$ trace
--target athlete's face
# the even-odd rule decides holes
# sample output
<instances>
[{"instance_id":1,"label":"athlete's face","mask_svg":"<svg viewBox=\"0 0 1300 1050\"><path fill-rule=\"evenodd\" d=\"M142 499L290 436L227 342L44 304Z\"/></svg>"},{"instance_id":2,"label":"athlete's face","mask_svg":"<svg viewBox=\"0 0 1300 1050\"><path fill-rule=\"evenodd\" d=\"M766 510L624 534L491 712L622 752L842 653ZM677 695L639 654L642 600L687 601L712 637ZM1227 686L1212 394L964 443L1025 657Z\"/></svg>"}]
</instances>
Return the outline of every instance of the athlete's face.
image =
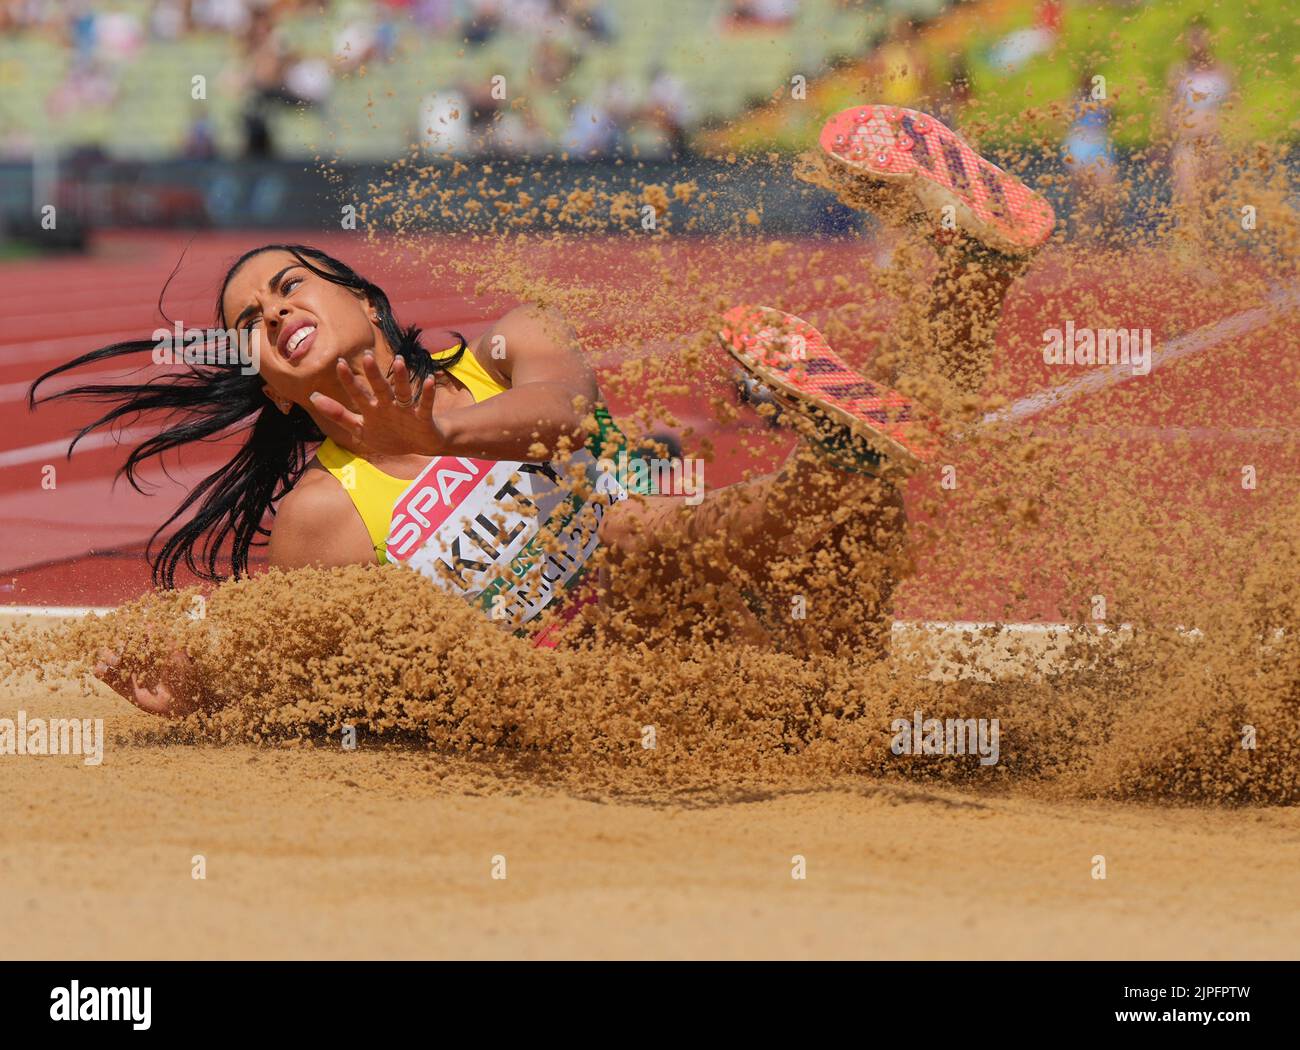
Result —
<instances>
[{"instance_id":1,"label":"athlete's face","mask_svg":"<svg viewBox=\"0 0 1300 1050\"><path fill-rule=\"evenodd\" d=\"M359 372L362 354L371 349L381 358L387 356L387 343L379 328L375 311L362 294L315 275L287 251L267 251L248 259L230 279L222 301L223 322L230 328L257 333L259 350L258 367L268 397L286 412L293 403L305 406L312 391L331 393L338 387L335 376L336 362L341 356Z\"/></svg>"}]
</instances>

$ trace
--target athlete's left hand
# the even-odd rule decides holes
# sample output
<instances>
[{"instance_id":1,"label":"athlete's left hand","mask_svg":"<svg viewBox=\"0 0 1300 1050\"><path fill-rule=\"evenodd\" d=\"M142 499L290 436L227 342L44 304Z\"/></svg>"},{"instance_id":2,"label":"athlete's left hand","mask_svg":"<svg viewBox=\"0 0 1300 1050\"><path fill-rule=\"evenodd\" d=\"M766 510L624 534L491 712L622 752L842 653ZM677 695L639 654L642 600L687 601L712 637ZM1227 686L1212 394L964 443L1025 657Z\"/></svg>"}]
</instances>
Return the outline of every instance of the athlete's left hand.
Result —
<instances>
[{"instance_id":1,"label":"athlete's left hand","mask_svg":"<svg viewBox=\"0 0 1300 1050\"><path fill-rule=\"evenodd\" d=\"M312 405L322 416L348 431L369 450L394 455L417 454L432 456L441 454L446 444L446 438L433 415L435 382L432 377L425 378L417 397L411 376L402 358L394 357L391 381L383 375L373 354L368 351L363 357L361 373L355 373L341 357L336 366L345 404L319 392L311 394Z\"/></svg>"},{"instance_id":2,"label":"athlete's left hand","mask_svg":"<svg viewBox=\"0 0 1300 1050\"><path fill-rule=\"evenodd\" d=\"M120 667L123 650L102 648L93 669L94 675L122 697L149 713L178 718L191 714L205 706L205 694L191 658L182 650L173 651L147 675L127 674Z\"/></svg>"}]
</instances>

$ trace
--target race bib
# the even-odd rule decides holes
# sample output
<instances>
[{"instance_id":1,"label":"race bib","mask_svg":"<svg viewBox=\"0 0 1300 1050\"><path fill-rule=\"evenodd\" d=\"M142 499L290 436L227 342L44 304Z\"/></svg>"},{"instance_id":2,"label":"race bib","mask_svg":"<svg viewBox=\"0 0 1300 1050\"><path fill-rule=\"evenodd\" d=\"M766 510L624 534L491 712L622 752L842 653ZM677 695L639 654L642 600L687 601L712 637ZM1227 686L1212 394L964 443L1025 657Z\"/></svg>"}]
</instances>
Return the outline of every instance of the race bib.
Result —
<instances>
[{"instance_id":1,"label":"race bib","mask_svg":"<svg viewBox=\"0 0 1300 1050\"><path fill-rule=\"evenodd\" d=\"M571 472L574 462L583 465L595 495L587 501L574 492L555 464L439 457L430 462L395 504L386 545L389 559L419 571L440 587L467 600L482 602L492 618L518 625L533 619L578 576L598 545L597 529L607 507L628 495L612 474L600 471L593 456L586 450L576 453L564 469ZM543 544L543 528L555 537L555 542Z\"/></svg>"}]
</instances>

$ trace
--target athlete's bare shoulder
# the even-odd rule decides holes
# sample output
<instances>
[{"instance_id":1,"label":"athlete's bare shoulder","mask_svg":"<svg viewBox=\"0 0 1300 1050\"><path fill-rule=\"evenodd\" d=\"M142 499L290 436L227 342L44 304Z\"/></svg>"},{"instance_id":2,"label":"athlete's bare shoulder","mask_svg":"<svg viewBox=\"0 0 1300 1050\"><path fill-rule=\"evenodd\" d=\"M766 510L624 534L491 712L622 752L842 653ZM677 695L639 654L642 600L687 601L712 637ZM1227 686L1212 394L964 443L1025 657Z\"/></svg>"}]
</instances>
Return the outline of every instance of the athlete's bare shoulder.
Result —
<instances>
[{"instance_id":1,"label":"athlete's bare shoulder","mask_svg":"<svg viewBox=\"0 0 1300 1050\"><path fill-rule=\"evenodd\" d=\"M275 516L268 549L269 562L273 566L286 569L314 566L324 567L373 562L375 555L368 532L347 491L317 460L313 459L307 470L280 503Z\"/></svg>"},{"instance_id":2,"label":"athlete's bare shoulder","mask_svg":"<svg viewBox=\"0 0 1300 1050\"><path fill-rule=\"evenodd\" d=\"M492 376L508 386L518 386L528 382L559 381L574 387L576 392L592 398L596 391L595 377L581 351L576 333L561 314L556 311L529 304L510 310L490 326L470 347L476 357Z\"/></svg>"}]
</instances>

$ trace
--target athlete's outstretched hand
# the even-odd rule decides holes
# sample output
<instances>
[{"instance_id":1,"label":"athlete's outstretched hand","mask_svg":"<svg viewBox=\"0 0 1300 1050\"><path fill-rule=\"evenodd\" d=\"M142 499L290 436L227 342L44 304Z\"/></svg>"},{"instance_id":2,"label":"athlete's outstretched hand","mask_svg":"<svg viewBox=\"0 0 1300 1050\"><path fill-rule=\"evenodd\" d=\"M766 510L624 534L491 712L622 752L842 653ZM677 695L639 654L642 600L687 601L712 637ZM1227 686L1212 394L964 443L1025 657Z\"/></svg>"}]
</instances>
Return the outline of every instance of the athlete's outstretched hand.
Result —
<instances>
[{"instance_id":1,"label":"athlete's outstretched hand","mask_svg":"<svg viewBox=\"0 0 1300 1050\"><path fill-rule=\"evenodd\" d=\"M119 667L122 651L107 648L100 651L98 661L93 669L95 676L120 695L147 712L170 717L183 717L204 707L204 693L189 656L182 650L176 650L148 676L124 673Z\"/></svg>"},{"instance_id":2,"label":"athlete's outstretched hand","mask_svg":"<svg viewBox=\"0 0 1300 1050\"><path fill-rule=\"evenodd\" d=\"M368 352L363 356L362 373L354 373L341 357L337 363L337 372L345 403L318 392L311 395L311 403L321 415L347 430L370 450L393 455L414 454L433 456L441 454L446 440L432 414L435 384L433 377L426 378L417 394L405 363L401 357L394 357L391 381L383 375L372 353Z\"/></svg>"}]
</instances>

